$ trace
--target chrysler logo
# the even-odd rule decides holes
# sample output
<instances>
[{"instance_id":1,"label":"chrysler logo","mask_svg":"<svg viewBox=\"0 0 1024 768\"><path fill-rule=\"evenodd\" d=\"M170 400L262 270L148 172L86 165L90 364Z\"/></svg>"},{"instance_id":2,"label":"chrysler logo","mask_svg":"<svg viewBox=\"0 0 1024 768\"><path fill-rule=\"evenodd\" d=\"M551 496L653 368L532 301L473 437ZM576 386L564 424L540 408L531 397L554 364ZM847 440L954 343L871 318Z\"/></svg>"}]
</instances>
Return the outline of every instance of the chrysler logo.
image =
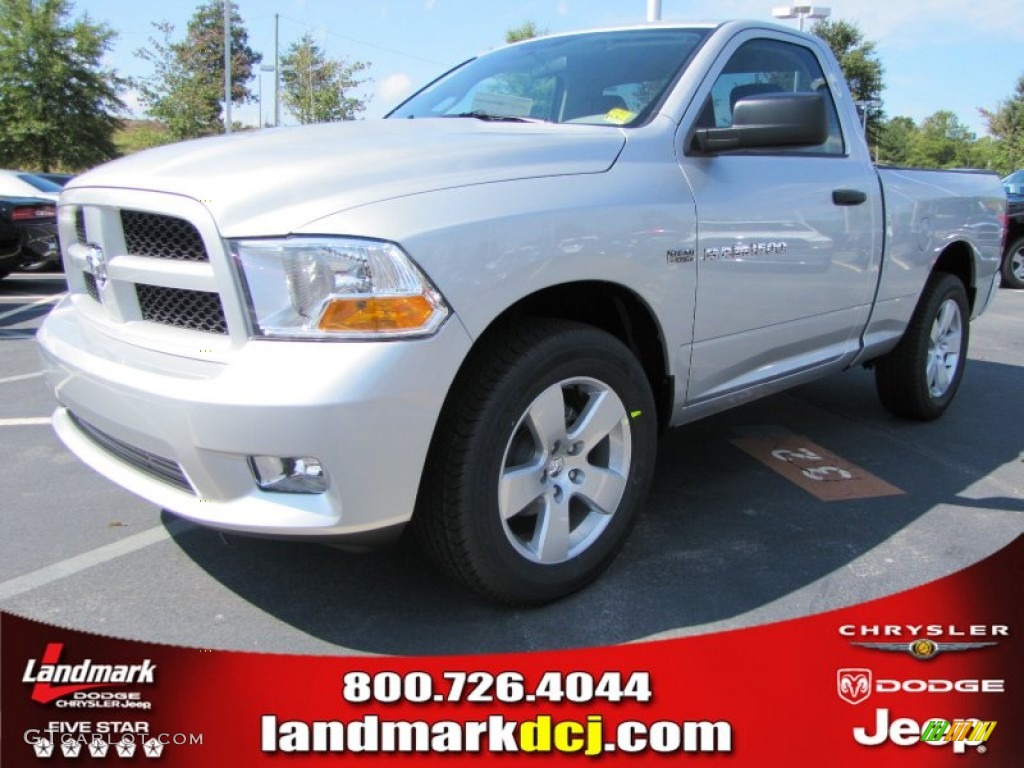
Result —
<instances>
[{"instance_id":1,"label":"chrysler logo","mask_svg":"<svg viewBox=\"0 0 1024 768\"><path fill-rule=\"evenodd\" d=\"M108 281L107 268L105 256L101 246L94 244L89 244L85 256L87 264L96 281L97 288L101 290L105 287Z\"/></svg>"},{"instance_id":2,"label":"chrysler logo","mask_svg":"<svg viewBox=\"0 0 1024 768\"><path fill-rule=\"evenodd\" d=\"M972 650L996 645L996 642L937 642L927 638L918 638L909 643L905 642L851 642L851 645L884 651L907 652L916 659L923 660L928 660L934 657L941 651L961 651Z\"/></svg>"},{"instance_id":3,"label":"chrysler logo","mask_svg":"<svg viewBox=\"0 0 1024 768\"><path fill-rule=\"evenodd\" d=\"M870 669L860 668L844 668L837 671L837 692L840 698L851 704L859 704L870 696L872 688L872 673Z\"/></svg>"}]
</instances>

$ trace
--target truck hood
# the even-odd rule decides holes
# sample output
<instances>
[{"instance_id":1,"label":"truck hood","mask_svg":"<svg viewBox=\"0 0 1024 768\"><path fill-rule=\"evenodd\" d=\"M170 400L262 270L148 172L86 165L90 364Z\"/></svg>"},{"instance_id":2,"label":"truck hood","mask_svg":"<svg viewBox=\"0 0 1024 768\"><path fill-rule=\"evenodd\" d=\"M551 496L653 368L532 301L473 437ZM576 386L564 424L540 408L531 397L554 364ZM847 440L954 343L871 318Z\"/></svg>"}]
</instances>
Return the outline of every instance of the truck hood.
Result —
<instances>
[{"instance_id":1,"label":"truck hood","mask_svg":"<svg viewBox=\"0 0 1024 768\"><path fill-rule=\"evenodd\" d=\"M600 173L611 167L626 141L623 131L612 127L488 122L472 119L419 119L358 121L246 132L164 146L114 161L75 178L67 188L108 187L157 191L186 196L201 202L211 211L224 237L288 234L332 213L387 199L460 186L558 175Z\"/></svg>"}]
</instances>

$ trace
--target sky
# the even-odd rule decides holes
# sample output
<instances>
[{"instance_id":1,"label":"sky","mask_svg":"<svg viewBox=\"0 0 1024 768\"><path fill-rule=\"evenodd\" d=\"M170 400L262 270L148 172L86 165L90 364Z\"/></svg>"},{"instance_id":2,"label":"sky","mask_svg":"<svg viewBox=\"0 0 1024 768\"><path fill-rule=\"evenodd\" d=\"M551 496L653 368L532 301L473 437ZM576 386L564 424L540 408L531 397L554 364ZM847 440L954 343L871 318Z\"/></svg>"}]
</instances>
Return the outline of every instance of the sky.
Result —
<instances>
[{"instance_id":1,"label":"sky","mask_svg":"<svg viewBox=\"0 0 1024 768\"><path fill-rule=\"evenodd\" d=\"M550 33L645 22L648 0L235 0L249 34L250 46L264 55L264 64L274 64L274 14L279 14L280 52L308 30L330 57L370 63L371 82L362 91L370 101L364 117L380 117L417 88L463 60L503 44L506 30L529 20ZM979 137L988 133L978 108L994 109L1014 93L1016 82L1024 73L1024 0L835 0L830 7L832 18L855 22L876 48L884 70L883 108L887 117L908 116L918 121L940 110L952 111ZM119 34L105 62L124 76L150 75L150 66L134 54L154 35L153 22L170 21L179 38L200 0L73 0L73 14L87 12L94 21L103 21ZM786 0L661 0L663 21L771 20L771 8L783 5ZM273 74L263 73L262 108L256 104L234 109L234 120L253 125L273 119ZM123 96L135 116L144 117L133 92ZM261 92L259 79L250 84L255 96ZM796 28L797 20L779 22ZM284 114L283 124L295 122Z\"/></svg>"}]
</instances>

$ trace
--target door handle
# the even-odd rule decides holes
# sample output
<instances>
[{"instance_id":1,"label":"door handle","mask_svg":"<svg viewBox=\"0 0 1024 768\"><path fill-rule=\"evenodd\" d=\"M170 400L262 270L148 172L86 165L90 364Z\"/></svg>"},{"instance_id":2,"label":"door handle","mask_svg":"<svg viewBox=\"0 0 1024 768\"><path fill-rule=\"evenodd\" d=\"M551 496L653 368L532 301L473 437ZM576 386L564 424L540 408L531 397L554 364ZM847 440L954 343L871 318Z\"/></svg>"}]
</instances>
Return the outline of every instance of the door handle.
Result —
<instances>
[{"instance_id":1,"label":"door handle","mask_svg":"<svg viewBox=\"0 0 1024 768\"><path fill-rule=\"evenodd\" d=\"M868 199L866 193L860 190L852 189L835 189L832 193L832 199L834 204L840 206L845 206L860 205Z\"/></svg>"}]
</instances>

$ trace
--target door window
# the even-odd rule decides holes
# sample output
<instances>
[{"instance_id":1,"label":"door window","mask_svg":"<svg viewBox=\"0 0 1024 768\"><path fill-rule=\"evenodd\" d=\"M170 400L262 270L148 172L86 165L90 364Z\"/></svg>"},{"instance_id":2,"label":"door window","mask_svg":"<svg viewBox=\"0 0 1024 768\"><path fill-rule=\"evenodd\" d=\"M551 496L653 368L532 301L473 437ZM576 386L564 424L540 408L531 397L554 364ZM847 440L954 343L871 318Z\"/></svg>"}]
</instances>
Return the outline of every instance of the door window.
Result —
<instances>
[{"instance_id":1,"label":"door window","mask_svg":"<svg viewBox=\"0 0 1024 768\"><path fill-rule=\"evenodd\" d=\"M715 82L701 112L697 127L731 127L733 112L738 99L770 93L802 93L815 92L824 95L829 123L829 138L818 146L781 149L786 152L844 155L844 144L833 99L820 65L812 52L803 46L767 39L757 39L743 44L733 55Z\"/></svg>"}]
</instances>

